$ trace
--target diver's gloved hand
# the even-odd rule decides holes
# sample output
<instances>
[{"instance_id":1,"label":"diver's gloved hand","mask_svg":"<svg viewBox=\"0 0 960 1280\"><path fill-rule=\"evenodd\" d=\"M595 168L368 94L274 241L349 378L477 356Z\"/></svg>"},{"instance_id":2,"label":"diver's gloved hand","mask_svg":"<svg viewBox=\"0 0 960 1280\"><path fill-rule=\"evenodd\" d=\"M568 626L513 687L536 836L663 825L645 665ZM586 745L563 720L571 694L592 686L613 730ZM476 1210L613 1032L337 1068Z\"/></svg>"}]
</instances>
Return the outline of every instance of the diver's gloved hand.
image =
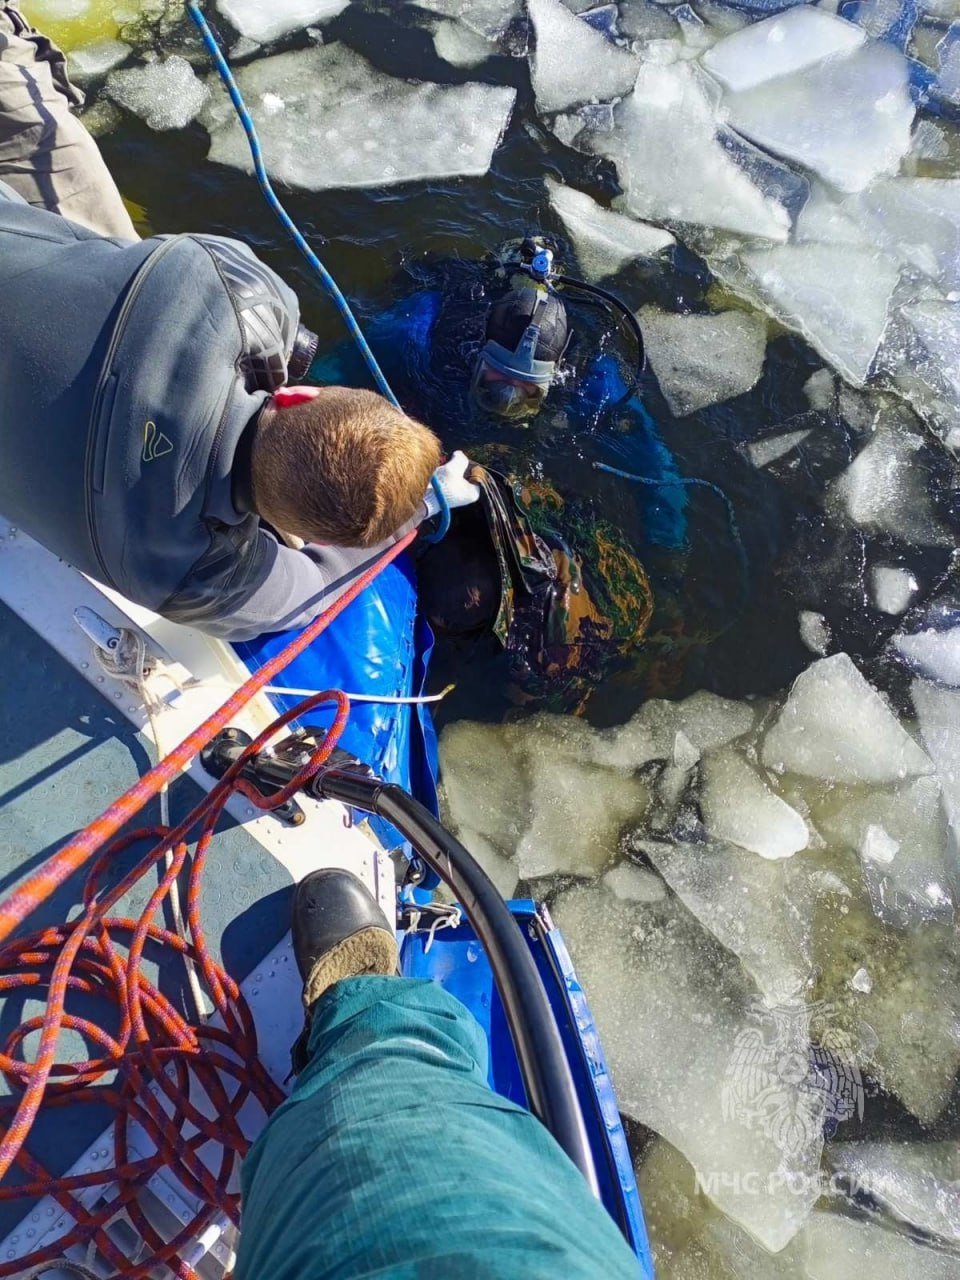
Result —
<instances>
[{"instance_id":1,"label":"diver's gloved hand","mask_svg":"<svg viewBox=\"0 0 960 1280\"><path fill-rule=\"evenodd\" d=\"M470 460L458 449L445 464L436 470L434 477L438 483L448 506L452 509L468 505L478 500L481 492L480 487L467 479L467 473L471 465ZM432 484L425 495L424 502L428 519L440 513L440 502Z\"/></svg>"}]
</instances>

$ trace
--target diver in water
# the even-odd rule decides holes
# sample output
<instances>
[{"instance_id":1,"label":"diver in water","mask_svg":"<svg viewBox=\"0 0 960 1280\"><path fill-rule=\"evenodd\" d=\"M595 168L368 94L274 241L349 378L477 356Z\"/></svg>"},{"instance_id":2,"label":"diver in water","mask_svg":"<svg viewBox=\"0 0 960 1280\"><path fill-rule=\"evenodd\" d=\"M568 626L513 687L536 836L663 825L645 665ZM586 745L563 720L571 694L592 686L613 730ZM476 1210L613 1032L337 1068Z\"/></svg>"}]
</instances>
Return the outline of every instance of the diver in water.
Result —
<instances>
[{"instance_id":1,"label":"diver in water","mask_svg":"<svg viewBox=\"0 0 960 1280\"><path fill-rule=\"evenodd\" d=\"M435 631L459 644L491 634L508 656L514 698L568 711L579 710L612 661L637 650L653 614L653 595L646 571L622 530L594 513L583 499L566 499L541 475L552 451L544 433L581 448L588 439L601 454L609 447L652 481L642 494L644 554L676 560L686 541L686 492L675 465L636 389L644 365L642 333L631 311L611 293L558 272L552 250L542 241L528 239L499 261L439 263L430 284L367 323L364 330L406 409L449 438L463 439L482 466L473 470L483 496L474 511L455 511L450 534L420 555L418 576L421 605ZM309 375L317 381L365 385L368 376L352 345L341 344L315 362ZM582 316L581 302L599 305L624 330L615 346Z\"/></svg>"},{"instance_id":2,"label":"diver in water","mask_svg":"<svg viewBox=\"0 0 960 1280\"><path fill-rule=\"evenodd\" d=\"M645 546L670 553L686 546L686 494L676 465L636 387L644 366L643 337L633 313L614 294L558 271L552 250L540 239L529 238L482 260L444 259L413 270L422 287L364 323L364 333L406 411L430 425L443 439L461 441L473 456L488 462L491 442L505 446L519 467L543 456L545 435L553 447L566 435L581 449L589 440L592 451L657 482L642 493ZM368 387L370 375L354 343L344 341L316 358L309 379L329 385ZM597 324L590 316L598 314L617 325Z\"/></svg>"}]
</instances>

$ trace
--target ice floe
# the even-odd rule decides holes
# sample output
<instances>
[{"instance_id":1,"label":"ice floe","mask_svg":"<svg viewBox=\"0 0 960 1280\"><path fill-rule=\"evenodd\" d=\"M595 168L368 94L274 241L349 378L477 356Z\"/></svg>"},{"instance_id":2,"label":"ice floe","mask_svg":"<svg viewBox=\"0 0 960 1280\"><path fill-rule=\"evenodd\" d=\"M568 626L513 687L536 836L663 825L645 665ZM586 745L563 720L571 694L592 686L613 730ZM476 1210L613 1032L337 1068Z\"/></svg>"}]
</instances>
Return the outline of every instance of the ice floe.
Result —
<instances>
[{"instance_id":1,"label":"ice floe","mask_svg":"<svg viewBox=\"0 0 960 1280\"><path fill-rule=\"evenodd\" d=\"M614 44L593 26L568 10L560 0L528 0L528 11L534 32L535 46L531 61L531 73L538 109L545 113L564 111L580 103L612 100L629 92L637 75L637 60L630 52Z\"/></svg>"},{"instance_id":2,"label":"ice floe","mask_svg":"<svg viewBox=\"0 0 960 1280\"><path fill-rule=\"evenodd\" d=\"M806 440L812 433L815 428L807 427L798 430L770 435L747 445L745 451L751 462L756 468L764 468L789 454Z\"/></svg>"},{"instance_id":3,"label":"ice floe","mask_svg":"<svg viewBox=\"0 0 960 1280\"><path fill-rule=\"evenodd\" d=\"M710 257L722 281L802 334L823 357L856 386L864 383L869 375L887 324L890 303L901 272L895 259L880 250L842 243L806 241L767 247L744 249L727 260Z\"/></svg>"},{"instance_id":4,"label":"ice floe","mask_svg":"<svg viewBox=\"0 0 960 1280\"><path fill-rule=\"evenodd\" d=\"M776 78L800 72L830 57L851 52L864 43L865 35L861 28L816 7L801 5L769 19L754 23L727 37L705 53L702 60L704 66L730 91L737 92L751 89Z\"/></svg>"},{"instance_id":5,"label":"ice floe","mask_svg":"<svg viewBox=\"0 0 960 1280\"><path fill-rule=\"evenodd\" d=\"M813 948L818 977L811 994L829 1013L829 1028L848 1037L856 1048L856 1059L863 1071L889 1093L894 1094L922 1123L931 1124L945 1111L960 1063L960 946L952 922L925 921L906 929L891 927L877 918L868 902L822 898L817 910ZM850 979L863 967L872 978L869 992L851 988Z\"/></svg>"},{"instance_id":6,"label":"ice floe","mask_svg":"<svg viewBox=\"0 0 960 1280\"><path fill-rule=\"evenodd\" d=\"M945 290L955 289L960 283L960 180L902 177L875 182L846 206L852 214L861 220L866 234L873 236L934 280Z\"/></svg>"},{"instance_id":7,"label":"ice floe","mask_svg":"<svg viewBox=\"0 0 960 1280\"><path fill-rule=\"evenodd\" d=\"M451 85L406 82L384 75L358 54L336 43L308 50L265 58L241 68L236 75L258 128L271 175L292 186L312 190L343 187L370 187L431 178L484 174L512 112L516 90L478 83ZM251 168L247 141L228 101L218 96L203 116L211 134L210 160L247 170ZM302 145L305 137L312 139L309 148Z\"/></svg>"},{"instance_id":8,"label":"ice floe","mask_svg":"<svg viewBox=\"0 0 960 1280\"><path fill-rule=\"evenodd\" d=\"M455 20L474 33L489 41L496 41L524 10L523 0L407 0L417 8L436 14L442 17Z\"/></svg>"},{"instance_id":9,"label":"ice floe","mask_svg":"<svg viewBox=\"0 0 960 1280\"><path fill-rule=\"evenodd\" d=\"M960 687L960 624L947 629L927 628L914 633L901 634L893 638L893 646L897 653L919 674L938 683L955 688Z\"/></svg>"},{"instance_id":10,"label":"ice floe","mask_svg":"<svg viewBox=\"0 0 960 1280\"><path fill-rule=\"evenodd\" d=\"M960 867L956 866L941 800L941 786L935 777L922 776L889 792L872 792L868 795L830 794L813 812L816 828L832 847L856 850L861 860L864 878L876 915L887 922L901 927L931 919L950 919L958 902L957 889L960 882Z\"/></svg>"},{"instance_id":11,"label":"ice floe","mask_svg":"<svg viewBox=\"0 0 960 1280\"><path fill-rule=\"evenodd\" d=\"M158 59L142 67L112 71L107 80L106 92L116 103L142 118L150 128L161 131L184 128L197 117L210 95L209 87L198 78L189 61L175 54L165 59Z\"/></svg>"},{"instance_id":12,"label":"ice floe","mask_svg":"<svg viewBox=\"0 0 960 1280\"><path fill-rule=\"evenodd\" d=\"M753 1082L761 1086L773 1063L753 1060L751 1077L740 1066L763 1040L759 994L732 956L708 936L676 898L650 904L624 901L603 884L564 892L552 903L552 915L563 932L588 992L617 1088L621 1109L668 1139L696 1167L715 1202L771 1250L782 1249L800 1228L818 1194L815 1175L822 1148L822 1105L807 1079L783 1083L778 1101L800 1121L788 1141L771 1125L749 1124ZM807 1026L801 1012L783 1018L781 1051L807 1053Z\"/></svg>"},{"instance_id":13,"label":"ice floe","mask_svg":"<svg viewBox=\"0 0 960 1280\"><path fill-rule=\"evenodd\" d=\"M834 1172L843 1176L851 1192L880 1202L904 1223L956 1244L960 1241L960 1148L955 1142L925 1143L878 1141L855 1141L829 1144L826 1156Z\"/></svg>"},{"instance_id":14,"label":"ice floe","mask_svg":"<svg viewBox=\"0 0 960 1280\"><path fill-rule=\"evenodd\" d=\"M735 750L728 749L708 755L703 762L703 789L700 801L705 827L715 838L732 842L769 860L787 858L807 847L810 836L803 818L779 797Z\"/></svg>"},{"instance_id":15,"label":"ice floe","mask_svg":"<svg viewBox=\"0 0 960 1280\"><path fill-rule=\"evenodd\" d=\"M907 411L881 409L878 413L875 430L849 467L830 487L827 498L828 507L837 517L849 520L855 525L889 534L913 545L928 546L947 546L953 544L953 535L937 517L931 504L930 479L924 464L924 449L928 441Z\"/></svg>"},{"instance_id":16,"label":"ice floe","mask_svg":"<svg viewBox=\"0 0 960 1280\"><path fill-rule=\"evenodd\" d=\"M644 62L638 73L633 91L615 108L613 132L596 132L581 144L615 162L624 194L619 203L625 212L673 226L685 223L728 230L775 241L786 240L791 219L782 201L756 184L718 139L718 120L702 76L687 63L662 66Z\"/></svg>"},{"instance_id":17,"label":"ice floe","mask_svg":"<svg viewBox=\"0 0 960 1280\"><path fill-rule=\"evenodd\" d=\"M911 571L901 567L877 565L871 571L873 601L877 609L892 616L902 614L909 606L918 589L917 580Z\"/></svg>"},{"instance_id":18,"label":"ice floe","mask_svg":"<svg viewBox=\"0 0 960 1280\"><path fill-rule=\"evenodd\" d=\"M334 18L348 7L350 0L270 0L269 4L260 0L217 0L218 9L242 35L259 43L267 43L287 34Z\"/></svg>"},{"instance_id":19,"label":"ice floe","mask_svg":"<svg viewBox=\"0 0 960 1280\"><path fill-rule=\"evenodd\" d=\"M765 999L772 1006L802 993L812 968L810 941L812 908L818 886L799 864L765 860L729 842L690 843L636 839L631 847L648 857L699 923L738 959Z\"/></svg>"},{"instance_id":20,"label":"ice floe","mask_svg":"<svg viewBox=\"0 0 960 1280\"><path fill-rule=\"evenodd\" d=\"M847 654L841 653L814 663L798 677L781 712L764 739L761 756L765 766L840 783L885 783L934 772L930 759L904 729L888 705L861 674Z\"/></svg>"},{"instance_id":21,"label":"ice floe","mask_svg":"<svg viewBox=\"0 0 960 1280\"><path fill-rule=\"evenodd\" d=\"M123 41L111 38L103 38L81 46L71 51L68 57L68 68L71 76L78 84L85 84L106 74L125 60L131 52L131 46Z\"/></svg>"},{"instance_id":22,"label":"ice floe","mask_svg":"<svg viewBox=\"0 0 960 1280\"><path fill-rule=\"evenodd\" d=\"M496 52L496 45L484 36L477 33L468 27L454 20L441 20L437 25L433 35L434 46L438 56L453 66L470 68L479 65Z\"/></svg>"},{"instance_id":23,"label":"ice floe","mask_svg":"<svg viewBox=\"0 0 960 1280\"><path fill-rule=\"evenodd\" d=\"M847 55L833 58L724 97L725 114L731 125L760 146L817 174L841 192L859 192L880 176L895 173L908 149L915 110L909 88L909 70L906 58L887 45L870 43Z\"/></svg>"},{"instance_id":24,"label":"ice floe","mask_svg":"<svg viewBox=\"0 0 960 1280\"><path fill-rule=\"evenodd\" d=\"M821 656L826 656L831 644L832 636L831 630L823 614L810 610L802 610L798 618L800 635L803 642L810 651Z\"/></svg>"},{"instance_id":25,"label":"ice floe","mask_svg":"<svg viewBox=\"0 0 960 1280\"><path fill-rule=\"evenodd\" d=\"M570 236L580 264L589 279L599 279L613 274L637 258L653 256L675 244L674 236L662 229L643 223L603 207L585 193L547 177L545 183L550 203Z\"/></svg>"},{"instance_id":26,"label":"ice floe","mask_svg":"<svg viewBox=\"0 0 960 1280\"><path fill-rule=\"evenodd\" d=\"M766 349L766 324L761 317L737 310L714 314L675 315L649 306L641 308L637 315L644 337L648 359L671 410L678 417L748 392L761 377Z\"/></svg>"}]
</instances>

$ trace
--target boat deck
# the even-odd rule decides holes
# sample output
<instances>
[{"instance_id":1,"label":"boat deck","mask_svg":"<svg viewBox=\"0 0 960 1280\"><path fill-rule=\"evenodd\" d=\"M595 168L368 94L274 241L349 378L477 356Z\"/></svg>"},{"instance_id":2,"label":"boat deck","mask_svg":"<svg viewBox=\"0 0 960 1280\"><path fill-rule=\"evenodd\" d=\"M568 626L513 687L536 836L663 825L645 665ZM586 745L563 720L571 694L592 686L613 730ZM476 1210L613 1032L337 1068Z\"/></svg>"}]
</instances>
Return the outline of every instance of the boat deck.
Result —
<instances>
[{"instance_id":1,"label":"boat deck","mask_svg":"<svg viewBox=\"0 0 960 1280\"><path fill-rule=\"evenodd\" d=\"M136 693L100 672L90 641L73 619L74 609L84 604L112 623L129 623L111 598L0 520L0 656L4 712L0 726L0 892L5 896L71 835L99 814L157 760L146 715ZM214 957L242 984L258 1026L262 1057L273 1078L282 1082L289 1069L289 1049L302 1021L299 986L288 937L290 900L295 881L315 865L344 865L361 875L386 906L394 900L393 866L368 833L348 826L341 805L302 800L307 820L296 829L255 811L242 797L235 797L211 850L203 883L202 917ZM245 672L230 648L131 609L154 644L162 644L183 692L159 675L150 684L165 700L156 722L167 752L235 689ZM99 1105L77 1109L41 1114L29 1149L52 1173L87 1166L106 1155L103 1140L112 1113ZM42 1234L70 1225L50 1201L31 1206L24 1219L24 1201L0 1203L0 1261L31 1251ZM191 1008L182 960L154 948L145 958L144 971L181 1011ZM81 898L85 870L66 882L28 922L29 929L73 918ZM193 776L182 776L169 791L174 822L197 803L207 776L194 765ZM0 1045L24 1019L43 1011L43 1003L16 996L0 1001ZM157 881L153 872L119 905L118 914L138 915ZM276 714L262 694L238 724L255 733ZM92 1055L78 1033L64 1032L58 1052L59 1060L82 1060ZM171 1187L155 1187L176 1218L183 1209ZM159 824L159 804L154 800L135 825ZM114 873L118 879L137 857L134 850L118 857ZM221 1252L219 1274L228 1260L224 1249L213 1249L208 1264L217 1275L216 1252ZM106 1016L88 1000L91 1019Z\"/></svg>"}]
</instances>

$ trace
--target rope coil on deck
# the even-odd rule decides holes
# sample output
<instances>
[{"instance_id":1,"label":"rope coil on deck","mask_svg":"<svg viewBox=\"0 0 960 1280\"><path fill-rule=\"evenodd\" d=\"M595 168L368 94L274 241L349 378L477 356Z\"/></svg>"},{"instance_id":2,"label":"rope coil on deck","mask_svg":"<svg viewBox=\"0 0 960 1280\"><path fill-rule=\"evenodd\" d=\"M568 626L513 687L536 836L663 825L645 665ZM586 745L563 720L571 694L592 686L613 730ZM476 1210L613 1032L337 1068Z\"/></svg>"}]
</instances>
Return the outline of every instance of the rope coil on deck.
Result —
<instances>
[{"instance_id":1,"label":"rope coil on deck","mask_svg":"<svg viewBox=\"0 0 960 1280\"><path fill-rule=\"evenodd\" d=\"M0 1181L15 1166L25 1179L19 1186L0 1186L0 1202L49 1195L77 1221L75 1227L48 1247L0 1264L0 1277L17 1275L58 1259L72 1246L93 1244L123 1280L145 1280L159 1263L184 1280L198 1280L196 1269L183 1256L221 1215L232 1225L239 1221L238 1194L227 1189L249 1145L236 1116L250 1098L268 1115L284 1097L259 1061L254 1020L237 984L211 956L200 917L200 887L206 856L217 824L231 796L240 793L261 811L283 804L318 771L338 742L349 715L349 699L339 691L323 691L282 714L247 747L225 776L178 825L117 833L187 765L191 759L297 656L306 649L414 538L415 530L390 547L351 587L107 810L64 845L0 906L0 997L47 995L45 1015L27 1019L10 1035L0 1054L0 1067L14 1098L0 1107ZM41 1107L104 1102L115 1109L112 1164L71 1178L51 1175L24 1145ZM293 720L331 703L337 708L331 727L302 770L284 789L267 798L239 775L245 763ZM140 971L145 949L157 945L171 948L195 964L223 1026L192 1026ZM170 1241L164 1241L138 1204L137 1195L161 1167L170 1170L200 1210ZM84 888L79 920L7 940L51 894L99 853ZM186 899L189 942L155 922L189 857L187 839L198 833ZM104 997L119 1011L119 1027L112 1035L91 1021L66 1012L70 992ZM118 901L166 857L163 873L139 918L111 915ZM123 1211L143 1240L147 1255L132 1263L107 1234L107 1225ZM83 1063L57 1063L57 1044L62 1031L79 1032L103 1052ZM107 877L120 854L145 842L152 842L133 868L110 888ZM157 1150L146 1159L131 1156L128 1131L135 1122L142 1127ZM107 1203L89 1211L78 1198L80 1191L103 1186ZM191 1100L191 1086L211 1101L216 1119L211 1121ZM40 1039L33 1062L24 1057L25 1038L39 1031ZM200 1152L216 1144L218 1165L213 1172ZM185 1123L196 1131L185 1137Z\"/></svg>"},{"instance_id":2,"label":"rope coil on deck","mask_svg":"<svg viewBox=\"0 0 960 1280\"><path fill-rule=\"evenodd\" d=\"M323 765L342 733L350 710L346 695L332 690L309 698L281 716L250 745L226 775L179 825L119 833L256 695L272 683L416 537L415 529L394 544L331 606L243 684L224 704L86 828L68 841L0 905L0 996L47 994L45 1015L27 1019L9 1036L0 1055L0 1068L14 1097L0 1106L0 1181L15 1167L24 1177L19 1186L0 1186L0 1202L50 1195L76 1222L67 1234L27 1255L0 1260L0 1276L40 1276L58 1264L81 1275L89 1268L63 1259L65 1250L78 1246L97 1250L123 1280L146 1280L161 1265L183 1280L199 1280L195 1265L220 1234L218 1226L239 1223L239 1196L230 1187L249 1142L238 1122L239 1110L253 1098L268 1115L284 1097L259 1061L254 1020L237 984L210 955L199 913L201 877L214 830L230 797L238 792L263 811L284 803ZM115 1111L112 1164L67 1178L51 1175L24 1145L41 1107L108 1103ZM274 193L268 179L255 129L224 57L197 4L188 0L187 8L232 99L250 143L257 178L268 201L336 305L383 395L400 408L342 293ZM333 724L300 773L281 791L266 799L239 775L244 764L294 719L330 702L337 706ZM145 950L155 944L174 949L198 970L223 1026L192 1026L140 970ZM191 1220L167 1242L148 1219L137 1196L161 1168L172 1171L189 1201L201 1206ZM76 922L9 939L60 886L99 853L84 886L81 916ZM187 885L187 939L155 923L186 865L190 832L199 831ZM65 1010L71 991L105 998L120 1016L115 1033ZM123 895L162 862L163 872L141 915L135 919L110 914ZM80 1063L57 1063L57 1045L63 1030L83 1034L102 1054ZM107 1231L121 1212L143 1241L134 1261L123 1254ZM113 887L107 888L108 872L121 853L150 840L153 845ZM140 1125L157 1150L145 1158L130 1153L130 1127ZM436 537L445 534L450 512L434 478L441 515ZM88 1210L79 1195L101 1187L105 1203ZM40 1041L32 1063L24 1055L26 1038L39 1031ZM196 1105L197 1090L213 1104L214 1120Z\"/></svg>"},{"instance_id":3,"label":"rope coil on deck","mask_svg":"<svg viewBox=\"0 0 960 1280\"><path fill-rule=\"evenodd\" d=\"M77 1222L66 1235L24 1257L0 1262L0 1276L11 1276L60 1258L72 1246L93 1244L124 1280L145 1280L160 1263L185 1280L193 1280L197 1273L182 1255L221 1213L233 1226L239 1223L239 1195L228 1188L250 1143L239 1123L239 1112L252 1098L267 1116L285 1096L260 1063L254 1021L237 983L212 958L199 915L200 889L207 853L230 796L239 793L260 810L270 810L297 792L327 760L348 721L349 705L343 693L328 690L295 706L256 738L223 778L176 827L140 829L121 836L103 849L86 879L80 920L13 939L0 952L0 995L47 993L45 1016L27 1019L10 1035L0 1055L0 1070L18 1099L0 1109L6 1128L0 1148L0 1162L4 1175L14 1163L27 1179L21 1185L0 1187L0 1202L51 1195ZM96 1170L68 1177L52 1176L24 1147L40 1106L61 1107L77 1103L109 1104L115 1111L112 1159ZM245 765L290 721L333 703L336 709L333 724L300 772L283 790L267 798L239 774ZM223 1025L192 1026L141 970L144 951L155 943L192 959ZM137 1195L161 1167L173 1172L188 1201L200 1201L201 1208L173 1239L165 1242L139 1205ZM187 861L187 834L200 828L186 892L189 942L155 922ZM174 854L138 919L111 915L114 906L152 869L163 862L168 849ZM111 1035L100 1024L65 1011L71 991L104 999L115 1005L120 1027ZM142 1238L148 1255L132 1263L108 1235L107 1226L122 1211ZM56 1063L57 1038L63 1030L78 1032L101 1051L100 1056L73 1063ZM132 868L108 889L106 880L119 855L149 840L154 842ZM139 1124L157 1150L145 1158L130 1154L130 1128ZM92 1211L85 1207L76 1193L102 1186L106 1203ZM26 1037L39 1030L42 1036L34 1063L23 1057ZM196 1101L205 1096L213 1106L212 1119Z\"/></svg>"}]
</instances>

